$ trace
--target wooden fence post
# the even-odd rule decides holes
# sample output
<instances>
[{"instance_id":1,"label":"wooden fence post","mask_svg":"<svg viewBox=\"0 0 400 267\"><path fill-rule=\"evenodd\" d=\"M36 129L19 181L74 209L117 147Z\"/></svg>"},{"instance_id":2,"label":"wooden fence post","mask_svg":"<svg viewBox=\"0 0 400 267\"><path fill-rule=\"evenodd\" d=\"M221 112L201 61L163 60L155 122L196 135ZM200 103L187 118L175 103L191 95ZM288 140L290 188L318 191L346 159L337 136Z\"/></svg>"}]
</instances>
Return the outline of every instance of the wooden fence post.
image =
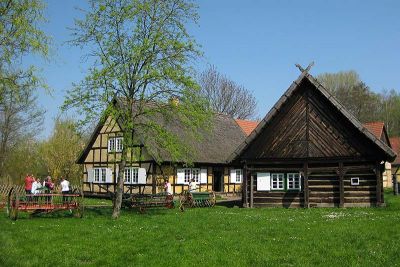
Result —
<instances>
[{"instance_id":1,"label":"wooden fence post","mask_svg":"<svg viewBox=\"0 0 400 267\"><path fill-rule=\"evenodd\" d=\"M243 173L242 191L242 201L243 207L247 208L249 207L248 200L248 172L247 165L246 163L244 164Z\"/></svg>"}]
</instances>

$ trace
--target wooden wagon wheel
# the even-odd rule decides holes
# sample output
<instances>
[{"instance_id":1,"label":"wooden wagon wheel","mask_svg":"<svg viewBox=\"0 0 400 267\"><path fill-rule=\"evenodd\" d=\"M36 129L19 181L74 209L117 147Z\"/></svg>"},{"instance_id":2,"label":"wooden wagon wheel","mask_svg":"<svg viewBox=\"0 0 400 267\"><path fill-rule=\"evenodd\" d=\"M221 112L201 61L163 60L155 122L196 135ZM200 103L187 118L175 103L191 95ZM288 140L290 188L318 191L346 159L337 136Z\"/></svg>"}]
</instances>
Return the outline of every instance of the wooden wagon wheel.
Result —
<instances>
[{"instance_id":1,"label":"wooden wagon wheel","mask_svg":"<svg viewBox=\"0 0 400 267\"><path fill-rule=\"evenodd\" d=\"M81 196L78 196L76 200L77 204L77 208L74 211L74 216L78 218L82 218L84 213L84 196L79 188L75 188L72 193L74 194L78 194Z\"/></svg>"},{"instance_id":2,"label":"wooden wagon wheel","mask_svg":"<svg viewBox=\"0 0 400 267\"><path fill-rule=\"evenodd\" d=\"M15 220L17 219L18 215L19 197L17 191L13 188L11 188L8 194L7 207L7 213L10 219Z\"/></svg>"},{"instance_id":3,"label":"wooden wagon wheel","mask_svg":"<svg viewBox=\"0 0 400 267\"><path fill-rule=\"evenodd\" d=\"M174 207L173 195L167 195L166 198L166 208L173 209L171 208L175 208Z\"/></svg>"},{"instance_id":4,"label":"wooden wagon wheel","mask_svg":"<svg viewBox=\"0 0 400 267\"><path fill-rule=\"evenodd\" d=\"M216 196L214 191L211 192L210 205L212 207L214 207L216 203Z\"/></svg>"},{"instance_id":5,"label":"wooden wagon wheel","mask_svg":"<svg viewBox=\"0 0 400 267\"><path fill-rule=\"evenodd\" d=\"M187 198L188 206L192 208L195 207L196 204L194 198L193 199L193 194L190 192L187 193Z\"/></svg>"},{"instance_id":6,"label":"wooden wagon wheel","mask_svg":"<svg viewBox=\"0 0 400 267\"><path fill-rule=\"evenodd\" d=\"M186 201L186 199L185 192L182 192L179 196L179 208L183 213L184 209L184 205Z\"/></svg>"}]
</instances>

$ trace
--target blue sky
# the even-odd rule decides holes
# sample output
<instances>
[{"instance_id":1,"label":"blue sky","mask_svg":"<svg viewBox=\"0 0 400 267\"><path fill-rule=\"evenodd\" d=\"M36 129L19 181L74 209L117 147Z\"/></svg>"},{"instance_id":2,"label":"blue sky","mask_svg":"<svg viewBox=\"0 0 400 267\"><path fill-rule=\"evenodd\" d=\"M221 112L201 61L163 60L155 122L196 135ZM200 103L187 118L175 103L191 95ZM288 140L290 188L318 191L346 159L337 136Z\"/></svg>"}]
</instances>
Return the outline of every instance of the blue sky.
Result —
<instances>
[{"instance_id":1,"label":"blue sky","mask_svg":"<svg viewBox=\"0 0 400 267\"><path fill-rule=\"evenodd\" d=\"M263 117L298 75L299 71L293 64L298 63L306 67L310 61L316 61L311 71L314 76L324 72L336 72L344 70L356 70L360 75L361 79L375 91L379 92L384 89L400 89L400 20L398 16L400 9L400 1L306 1L280 0L272 1L198 0L200 19L198 26L189 26L190 32L201 45L205 56L196 64L199 70L204 69L208 64L212 64L233 80L251 90L258 99L258 116ZM52 97L40 92L39 102L47 111L44 131L42 137L49 136L53 126L53 120L59 113L59 107L62 103L66 92L71 86L73 82L77 82L83 78L88 64L83 57L86 51L64 44L70 37L69 27L73 27L73 19L81 15L74 7L85 7L85 1L72 0L68 1L48 0L46 14L50 22L42 29L54 39L54 56L50 62L30 58L26 60L42 69L42 73L53 91Z\"/></svg>"}]
</instances>

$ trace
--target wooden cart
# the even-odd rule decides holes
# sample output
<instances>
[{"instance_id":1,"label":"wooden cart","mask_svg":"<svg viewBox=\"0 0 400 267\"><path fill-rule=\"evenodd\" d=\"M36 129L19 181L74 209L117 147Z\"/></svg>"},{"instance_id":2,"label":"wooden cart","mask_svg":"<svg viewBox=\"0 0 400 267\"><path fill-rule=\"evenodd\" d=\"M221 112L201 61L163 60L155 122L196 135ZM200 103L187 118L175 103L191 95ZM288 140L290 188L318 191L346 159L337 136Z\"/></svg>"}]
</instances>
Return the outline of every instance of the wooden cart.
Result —
<instances>
[{"instance_id":1,"label":"wooden cart","mask_svg":"<svg viewBox=\"0 0 400 267\"><path fill-rule=\"evenodd\" d=\"M207 207L211 207L215 206L216 201L216 197L214 192L213 191L209 192L193 192L185 191L181 194L179 199L180 203L179 207L182 212L186 209L184 208Z\"/></svg>"},{"instance_id":2,"label":"wooden cart","mask_svg":"<svg viewBox=\"0 0 400 267\"><path fill-rule=\"evenodd\" d=\"M70 194L48 194L44 193L38 194L22 194L13 188L11 188L8 194L7 203L7 215L13 220L17 220L19 212L27 212L32 214L47 213L63 210L69 210L74 213L74 216L78 217L82 217L84 209L83 200L83 196L80 191L81 190L76 189Z\"/></svg>"},{"instance_id":3,"label":"wooden cart","mask_svg":"<svg viewBox=\"0 0 400 267\"><path fill-rule=\"evenodd\" d=\"M173 195L169 195L165 193L161 193L157 194L128 194L124 196L123 200L123 204L125 207L132 208L138 208L141 213L144 213L147 208L163 207L170 208L168 209L174 208Z\"/></svg>"}]
</instances>

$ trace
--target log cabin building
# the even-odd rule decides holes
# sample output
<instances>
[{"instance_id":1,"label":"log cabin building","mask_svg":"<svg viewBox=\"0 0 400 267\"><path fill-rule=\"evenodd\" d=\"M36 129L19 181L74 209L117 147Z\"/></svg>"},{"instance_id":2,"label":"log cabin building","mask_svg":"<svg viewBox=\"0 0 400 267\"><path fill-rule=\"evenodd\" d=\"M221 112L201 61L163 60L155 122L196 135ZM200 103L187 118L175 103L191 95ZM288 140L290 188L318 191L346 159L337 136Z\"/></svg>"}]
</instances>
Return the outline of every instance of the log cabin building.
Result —
<instances>
[{"instance_id":1,"label":"log cabin building","mask_svg":"<svg viewBox=\"0 0 400 267\"><path fill-rule=\"evenodd\" d=\"M385 161L393 161L396 155L386 143L374 135L343 107L307 70L303 70L300 76L292 84L259 124L227 160L234 164L240 164L243 169L243 203L245 207L266 207L270 206L297 207L328 207L379 206L384 203L383 195L382 176Z\"/></svg>"},{"instance_id":2,"label":"log cabin building","mask_svg":"<svg viewBox=\"0 0 400 267\"><path fill-rule=\"evenodd\" d=\"M130 164L125 173L125 193L155 193L163 191L163 183L166 178L171 182L174 194L178 194L187 189L189 180L193 178L200 184L200 191L207 190L228 193L242 193L243 207L326 207L379 206L384 203L383 194L383 173L385 169L385 162L391 162L397 156L391 149L384 126L380 136L372 133L344 108L307 70L303 70L300 76L291 85L262 121L258 122L242 120L235 120L225 115L215 114L213 131L201 140L191 140L188 145L192 146L196 152L193 168L185 167L184 163L173 163L165 152L162 164L158 164L150 151L146 151L146 144L138 143L137 148L142 156L140 161L130 160ZM84 165L83 184L85 195L107 195L115 190L122 141L121 137L123 129L119 123L109 118L98 124L87 146L82 153L77 162ZM168 123L165 127L180 127L178 121L176 125Z\"/></svg>"}]
</instances>

